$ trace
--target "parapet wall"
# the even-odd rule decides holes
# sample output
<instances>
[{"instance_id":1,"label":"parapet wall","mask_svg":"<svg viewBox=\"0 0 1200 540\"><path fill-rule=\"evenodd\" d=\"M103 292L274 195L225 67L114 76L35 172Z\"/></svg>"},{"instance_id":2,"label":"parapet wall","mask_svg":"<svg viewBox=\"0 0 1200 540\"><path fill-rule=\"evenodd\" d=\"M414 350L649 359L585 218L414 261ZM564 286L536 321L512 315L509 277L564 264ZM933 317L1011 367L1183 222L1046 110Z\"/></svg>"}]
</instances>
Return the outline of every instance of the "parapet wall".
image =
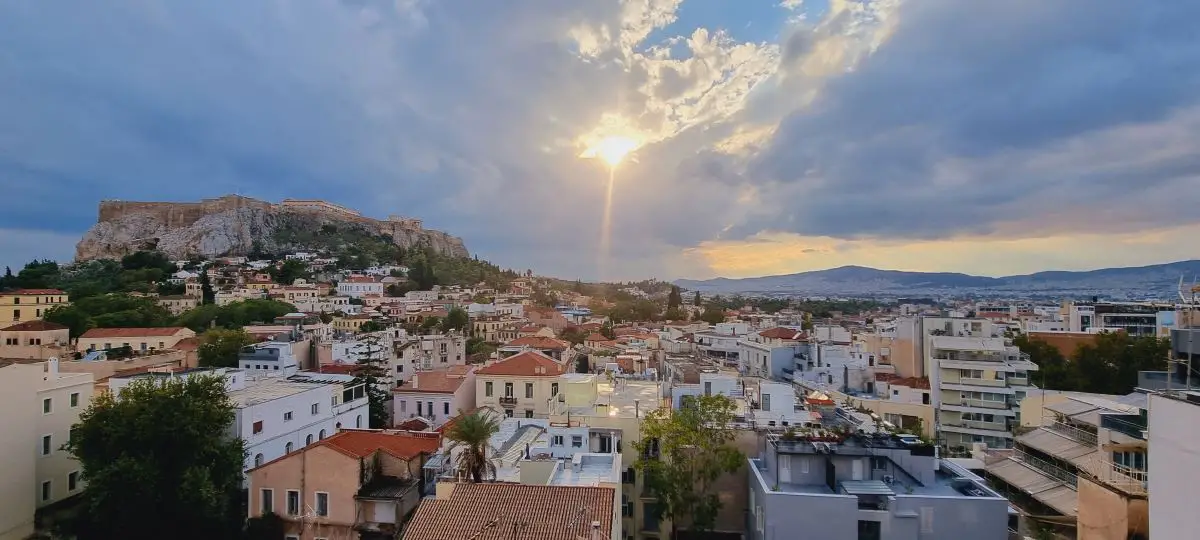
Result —
<instances>
[{"instance_id":1,"label":"parapet wall","mask_svg":"<svg viewBox=\"0 0 1200 540\"><path fill-rule=\"evenodd\" d=\"M103 200L99 206L99 222L112 221L128 215L139 214L152 214L169 227L188 227L204 216L239 208L254 207L268 209L272 207L271 203L250 198L230 195L217 198L204 199L199 202L148 202L113 200Z\"/></svg>"}]
</instances>

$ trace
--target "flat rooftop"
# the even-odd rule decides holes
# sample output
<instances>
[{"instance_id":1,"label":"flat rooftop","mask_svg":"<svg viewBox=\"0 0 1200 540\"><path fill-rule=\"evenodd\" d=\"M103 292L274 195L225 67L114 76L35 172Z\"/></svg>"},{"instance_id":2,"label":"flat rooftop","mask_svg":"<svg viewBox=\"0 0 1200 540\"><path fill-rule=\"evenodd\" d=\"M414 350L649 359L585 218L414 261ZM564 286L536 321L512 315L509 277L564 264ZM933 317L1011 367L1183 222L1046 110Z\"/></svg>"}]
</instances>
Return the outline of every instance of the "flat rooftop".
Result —
<instances>
[{"instance_id":1,"label":"flat rooftop","mask_svg":"<svg viewBox=\"0 0 1200 540\"><path fill-rule=\"evenodd\" d=\"M620 472L617 468L619 464L619 454L581 454L576 456L578 460L561 460L549 482L549 485L596 486L602 483L617 483L621 481Z\"/></svg>"},{"instance_id":2,"label":"flat rooftop","mask_svg":"<svg viewBox=\"0 0 1200 540\"><path fill-rule=\"evenodd\" d=\"M297 382L279 378L270 378L261 380L248 382L245 388L228 392L229 397L236 405L243 407L255 405L298 394L314 389L323 387L325 383L313 383Z\"/></svg>"},{"instance_id":3,"label":"flat rooftop","mask_svg":"<svg viewBox=\"0 0 1200 540\"><path fill-rule=\"evenodd\" d=\"M597 383L597 396L592 404L584 406L573 406L568 408L571 415L588 416L604 416L632 418L646 412L660 408L662 404L661 388L659 382L624 378L616 378L613 383Z\"/></svg>"}]
</instances>

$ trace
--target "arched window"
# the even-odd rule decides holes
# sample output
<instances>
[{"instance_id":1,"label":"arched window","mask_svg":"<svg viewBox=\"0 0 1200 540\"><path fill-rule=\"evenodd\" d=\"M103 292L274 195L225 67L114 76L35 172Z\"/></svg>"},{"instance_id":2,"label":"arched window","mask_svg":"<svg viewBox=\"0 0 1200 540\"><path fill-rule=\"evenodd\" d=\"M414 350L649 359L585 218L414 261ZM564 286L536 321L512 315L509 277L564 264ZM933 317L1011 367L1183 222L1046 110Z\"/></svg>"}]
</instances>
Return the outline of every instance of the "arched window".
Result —
<instances>
[{"instance_id":1,"label":"arched window","mask_svg":"<svg viewBox=\"0 0 1200 540\"><path fill-rule=\"evenodd\" d=\"M306 446L312 444L313 440L313 436L314 435L310 434L306 436Z\"/></svg>"},{"instance_id":2,"label":"arched window","mask_svg":"<svg viewBox=\"0 0 1200 540\"><path fill-rule=\"evenodd\" d=\"M323 428L319 433L319 439L322 440L324 439L326 435L326 432Z\"/></svg>"},{"instance_id":3,"label":"arched window","mask_svg":"<svg viewBox=\"0 0 1200 540\"><path fill-rule=\"evenodd\" d=\"M362 418L361 414L356 416L356 428L361 428L362 426Z\"/></svg>"},{"instance_id":4,"label":"arched window","mask_svg":"<svg viewBox=\"0 0 1200 540\"><path fill-rule=\"evenodd\" d=\"M285 453L291 453L293 450L294 446L292 442L288 442L285 447Z\"/></svg>"},{"instance_id":5,"label":"arched window","mask_svg":"<svg viewBox=\"0 0 1200 540\"><path fill-rule=\"evenodd\" d=\"M254 460L254 466L257 467L262 465L264 459L263 454L259 453L255 455Z\"/></svg>"}]
</instances>

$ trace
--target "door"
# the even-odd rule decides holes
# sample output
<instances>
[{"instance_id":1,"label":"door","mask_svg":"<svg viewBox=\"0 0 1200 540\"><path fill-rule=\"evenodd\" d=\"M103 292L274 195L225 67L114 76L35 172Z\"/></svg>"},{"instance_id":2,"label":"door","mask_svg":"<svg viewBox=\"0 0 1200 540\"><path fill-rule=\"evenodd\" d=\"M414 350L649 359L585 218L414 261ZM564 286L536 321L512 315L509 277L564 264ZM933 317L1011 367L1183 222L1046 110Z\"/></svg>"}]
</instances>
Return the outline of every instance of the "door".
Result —
<instances>
[{"instance_id":1,"label":"door","mask_svg":"<svg viewBox=\"0 0 1200 540\"><path fill-rule=\"evenodd\" d=\"M852 462L852 480L863 480L863 462L860 458Z\"/></svg>"},{"instance_id":2,"label":"door","mask_svg":"<svg viewBox=\"0 0 1200 540\"><path fill-rule=\"evenodd\" d=\"M788 455L779 455L778 457L780 470L779 479L780 483L791 483L792 479L791 460L792 456Z\"/></svg>"},{"instance_id":3,"label":"door","mask_svg":"<svg viewBox=\"0 0 1200 540\"><path fill-rule=\"evenodd\" d=\"M599 438L599 453L612 453L612 439L611 435L601 435Z\"/></svg>"}]
</instances>

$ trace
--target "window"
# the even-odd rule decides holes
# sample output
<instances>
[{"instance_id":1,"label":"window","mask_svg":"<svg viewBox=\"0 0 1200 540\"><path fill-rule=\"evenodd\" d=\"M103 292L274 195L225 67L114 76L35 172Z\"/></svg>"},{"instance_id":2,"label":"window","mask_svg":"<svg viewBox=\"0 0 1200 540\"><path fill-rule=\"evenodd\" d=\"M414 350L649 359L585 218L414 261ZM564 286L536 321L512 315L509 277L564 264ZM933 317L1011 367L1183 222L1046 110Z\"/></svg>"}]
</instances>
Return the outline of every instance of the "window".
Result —
<instances>
[{"instance_id":1,"label":"window","mask_svg":"<svg viewBox=\"0 0 1200 540\"><path fill-rule=\"evenodd\" d=\"M858 528L857 540L879 540L882 538L881 531L882 531L881 522L868 520L857 520Z\"/></svg>"},{"instance_id":2,"label":"window","mask_svg":"<svg viewBox=\"0 0 1200 540\"><path fill-rule=\"evenodd\" d=\"M505 414L507 418L512 418L514 417L514 413L512 409L506 409Z\"/></svg>"},{"instance_id":3,"label":"window","mask_svg":"<svg viewBox=\"0 0 1200 540\"><path fill-rule=\"evenodd\" d=\"M552 446L563 446L564 442L563 436L559 435L553 435L552 438Z\"/></svg>"},{"instance_id":4,"label":"window","mask_svg":"<svg viewBox=\"0 0 1200 540\"><path fill-rule=\"evenodd\" d=\"M531 383L525 383L525 398L534 398L534 385Z\"/></svg>"},{"instance_id":5,"label":"window","mask_svg":"<svg viewBox=\"0 0 1200 540\"><path fill-rule=\"evenodd\" d=\"M273 489L265 488L261 490L261 514L273 512Z\"/></svg>"},{"instance_id":6,"label":"window","mask_svg":"<svg viewBox=\"0 0 1200 540\"><path fill-rule=\"evenodd\" d=\"M13 312L13 320L15 321L19 321L20 319L20 310L18 309L14 309Z\"/></svg>"},{"instance_id":7,"label":"window","mask_svg":"<svg viewBox=\"0 0 1200 540\"><path fill-rule=\"evenodd\" d=\"M450 413L450 403L448 402L443 402L443 414L445 415L449 415Z\"/></svg>"},{"instance_id":8,"label":"window","mask_svg":"<svg viewBox=\"0 0 1200 540\"><path fill-rule=\"evenodd\" d=\"M285 453L290 453L294 450L294 446L292 442L288 442L285 446Z\"/></svg>"},{"instance_id":9,"label":"window","mask_svg":"<svg viewBox=\"0 0 1200 540\"><path fill-rule=\"evenodd\" d=\"M400 400L400 409L401 413L406 412L406 404L407 404L406 400Z\"/></svg>"},{"instance_id":10,"label":"window","mask_svg":"<svg viewBox=\"0 0 1200 540\"><path fill-rule=\"evenodd\" d=\"M78 487L79 477L80 473L78 471L74 471L68 474L68 491L72 492L79 488Z\"/></svg>"},{"instance_id":11,"label":"window","mask_svg":"<svg viewBox=\"0 0 1200 540\"><path fill-rule=\"evenodd\" d=\"M52 495L52 486L51 481L44 481L41 485L40 500L44 502L50 500Z\"/></svg>"},{"instance_id":12,"label":"window","mask_svg":"<svg viewBox=\"0 0 1200 540\"><path fill-rule=\"evenodd\" d=\"M871 465L872 470L877 471L881 471L886 470L887 466L887 458L883 457L872 456L870 459Z\"/></svg>"},{"instance_id":13,"label":"window","mask_svg":"<svg viewBox=\"0 0 1200 540\"><path fill-rule=\"evenodd\" d=\"M291 421L293 417L293 413L292 411L288 411L284 413L283 418L284 422Z\"/></svg>"},{"instance_id":14,"label":"window","mask_svg":"<svg viewBox=\"0 0 1200 540\"><path fill-rule=\"evenodd\" d=\"M319 404L317 403L313 403L310 408L311 412L312 415L316 415L319 414Z\"/></svg>"},{"instance_id":15,"label":"window","mask_svg":"<svg viewBox=\"0 0 1200 540\"><path fill-rule=\"evenodd\" d=\"M257 467L261 466L263 463L264 458L263 454L259 453L254 456L254 466Z\"/></svg>"},{"instance_id":16,"label":"window","mask_svg":"<svg viewBox=\"0 0 1200 540\"><path fill-rule=\"evenodd\" d=\"M636 477L636 470L632 467L626 467L622 473L622 484L634 484Z\"/></svg>"},{"instance_id":17,"label":"window","mask_svg":"<svg viewBox=\"0 0 1200 540\"><path fill-rule=\"evenodd\" d=\"M326 430L322 429L321 431L320 429L318 440L323 440L326 436Z\"/></svg>"},{"instance_id":18,"label":"window","mask_svg":"<svg viewBox=\"0 0 1200 540\"><path fill-rule=\"evenodd\" d=\"M52 452L52 435L43 435L41 441L41 456L49 456Z\"/></svg>"},{"instance_id":19,"label":"window","mask_svg":"<svg viewBox=\"0 0 1200 540\"><path fill-rule=\"evenodd\" d=\"M298 516L300 512L300 495L299 491L293 490L288 490L286 496L287 515Z\"/></svg>"},{"instance_id":20,"label":"window","mask_svg":"<svg viewBox=\"0 0 1200 540\"><path fill-rule=\"evenodd\" d=\"M526 408L525 413L525 418L534 418L534 411Z\"/></svg>"},{"instance_id":21,"label":"window","mask_svg":"<svg viewBox=\"0 0 1200 540\"><path fill-rule=\"evenodd\" d=\"M313 441L313 436L314 435L310 434L306 436L306 440L305 445L311 445Z\"/></svg>"},{"instance_id":22,"label":"window","mask_svg":"<svg viewBox=\"0 0 1200 540\"><path fill-rule=\"evenodd\" d=\"M493 396L493 383L489 381L490 382L485 382L485 397L489 397Z\"/></svg>"},{"instance_id":23,"label":"window","mask_svg":"<svg viewBox=\"0 0 1200 540\"><path fill-rule=\"evenodd\" d=\"M559 383L556 382L551 384L551 395L557 395L559 391Z\"/></svg>"},{"instance_id":24,"label":"window","mask_svg":"<svg viewBox=\"0 0 1200 540\"><path fill-rule=\"evenodd\" d=\"M769 412L771 410L770 406L770 402L771 394L763 394L761 404L761 410Z\"/></svg>"},{"instance_id":25,"label":"window","mask_svg":"<svg viewBox=\"0 0 1200 540\"><path fill-rule=\"evenodd\" d=\"M577 448L582 447L582 436L578 435L572 435L572 441L571 446Z\"/></svg>"},{"instance_id":26,"label":"window","mask_svg":"<svg viewBox=\"0 0 1200 540\"><path fill-rule=\"evenodd\" d=\"M362 426L362 416L361 414L356 416L355 427L357 428L361 428Z\"/></svg>"},{"instance_id":27,"label":"window","mask_svg":"<svg viewBox=\"0 0 1200 540\"><path fill-rule=\"evenodd\" d=\"M423 409L422 406L422 402L418 401L416 401L416 408L417 406L416 413L419 416L423 415L422 414Z\"/></svg>"},{"instance_id":28,"label":"window","mask_svg":"<svg viewBox=\"0 0 1200 540\"><path fill-rule=\"evenodd\" d=\"M79 406L80 393L76 392L75 393L71 393L69 399L70 407L74 408Z\"/></svg>"},{"instance_id":29,"label":"window","mask_svg":"<svg viewBox=\"0 0 1200 540\"><path fill-rule=\"evenodd\" d=\"M504 397L510 398L514 397L514 387L513 383L509 382L510 383L505 383L504 392Z\"/></svg>"},{"instance_id":30,"label":"window","mask_svg":"<svg viewBox=\"0 0 1200 540\"><path fill-rule=\"evenodd\" d=\"M263 423L261 420L253 423L252 428L252 433L255 434L261 433L263 430Z\"/></svg>"},{"instance_id":31,"label":"window","mask_svg":"<svg viewBox=\"0 0 1200 540\"><path fill-rule=\"evenodd\" d=\"M329 494L324 492L317 492L315 495L315 511L318 516L329 516Z\"/></svg>"},{"instance_id":32,"label":"window","mask_svg":"<svg viewBox=\"0 0 1200 540\"><path fill-rule=\"evenodd\" d=\"M43 414L50 414L52 411L52 398L43 398Z\"/></svg>"},{"instance_id":33,"label":"window","mask_svg":"<svg viewBox=\"0 0 1200 540\"><path fill-rule=\"evenodd\" d=\"M960 369L960 378L966 378L983 379L983 371L981 370Z\"/></svg>"}]
</instances>

